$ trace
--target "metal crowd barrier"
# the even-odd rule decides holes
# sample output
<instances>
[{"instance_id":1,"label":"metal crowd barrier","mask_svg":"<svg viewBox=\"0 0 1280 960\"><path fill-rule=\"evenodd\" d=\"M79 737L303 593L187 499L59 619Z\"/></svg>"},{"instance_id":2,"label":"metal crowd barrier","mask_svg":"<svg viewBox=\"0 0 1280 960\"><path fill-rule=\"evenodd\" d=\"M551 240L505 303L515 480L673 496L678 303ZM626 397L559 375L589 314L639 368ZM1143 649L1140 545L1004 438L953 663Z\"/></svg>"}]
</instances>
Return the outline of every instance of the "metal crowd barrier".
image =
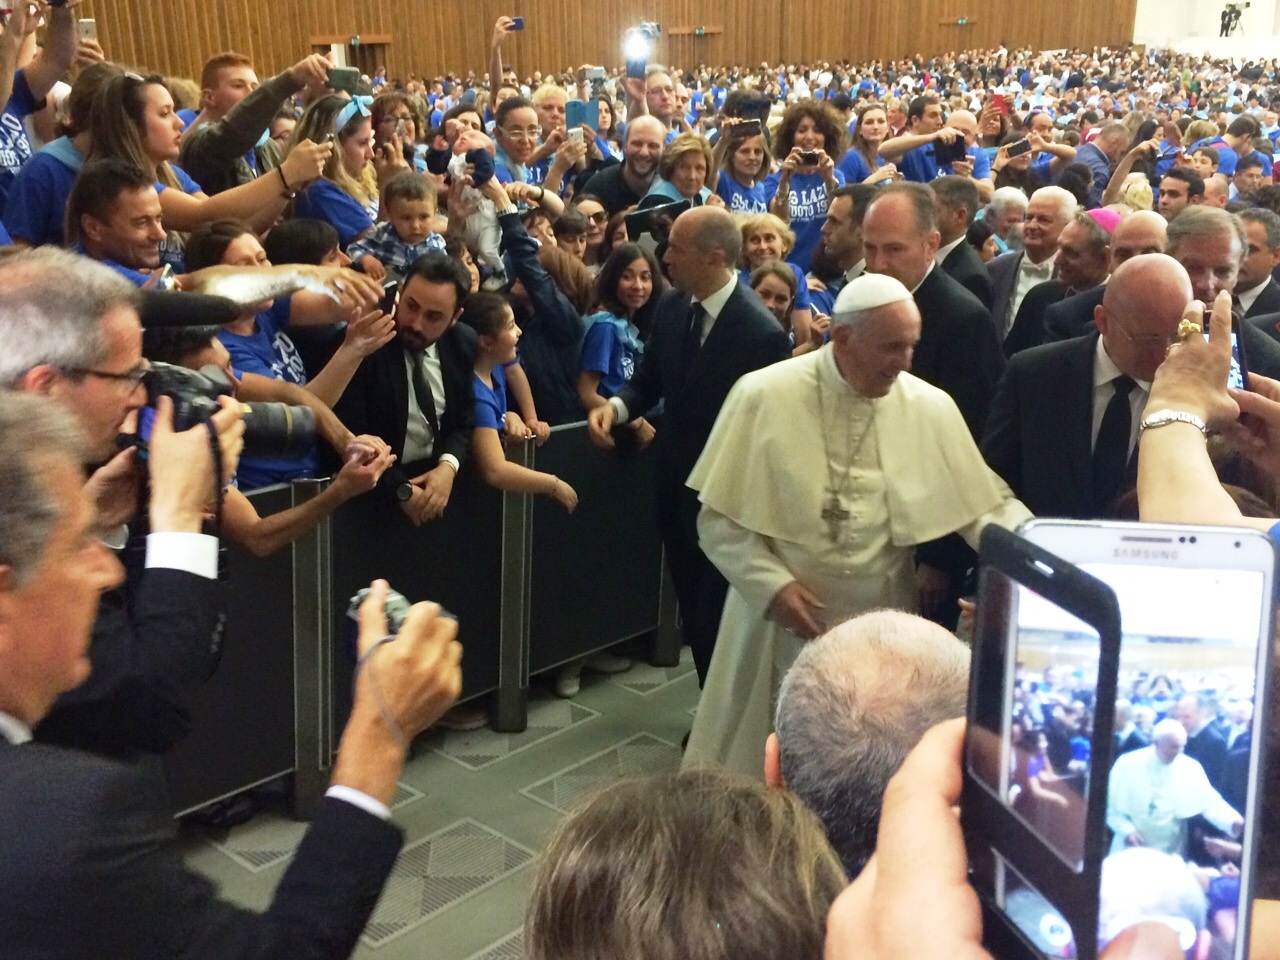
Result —
<instances>
[{"instance_id":1,"label":"metal crowd barrier","mask_svg":"<svg viewBox=\"0 0 1280 960\"><path fill-rule=\"evenodd\" d=\"M175 808L183 813L291 773L294 813L307 818L324 792L339 734L350 708L354 658L354 625L347 616L350 597L379 576L411 600L432 599L458 618L464 653L462 702L493 693L493 727L506 732L525 729L530 676L625 640L643 638L652 663L674 665L679 654L674 594L663 579L662 549L656 532L652 453L625 446L606 454L589 445L584 422L555 428L542 449L530 443L508 449L510 461L555 474L577 490L580 504L572 516L548 498L503 493L481 484L474 470L462 470L443 518L414 529L398 508L371 494L351 500L308 535L266 559L229 547L228 620L222 660L216 675L200 690L193 733L166 760ZM310 479L249 494L262 516L315 496L328 481Z\"/></svg>"}]
</instances>

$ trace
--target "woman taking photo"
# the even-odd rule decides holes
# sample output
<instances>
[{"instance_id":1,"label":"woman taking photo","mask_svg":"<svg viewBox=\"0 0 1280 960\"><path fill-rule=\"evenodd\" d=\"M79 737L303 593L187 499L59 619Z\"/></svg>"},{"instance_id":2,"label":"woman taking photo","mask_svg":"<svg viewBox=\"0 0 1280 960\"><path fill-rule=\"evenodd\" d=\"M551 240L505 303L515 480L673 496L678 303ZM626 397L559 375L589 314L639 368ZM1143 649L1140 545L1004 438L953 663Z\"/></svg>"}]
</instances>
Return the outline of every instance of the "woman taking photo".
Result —
<instances>
[{"instance_id":1,"label":"woman taking photo","mask_svg":"<svg viewBox=\"0 0 1280 960\"><path fill-rule=\"evenodd\" d=\"M370 106L373 124L375 147L380 148L397 140L403 153L405 161L420 174L427 171L425 144L418 143L421 126L419 117L411 97L403 92L387 92L376 97Z\"/></svg>"},{"instance_id":2,"label":"woman taking photo","mask_svg":"<svg viewBox=\"0 0 1280 960\"><path fill-rule=\"evenodd\" d=\"M515 493L540 494L550 496L572 514L579 498L571 486L551 474L536 471L508 461L503 448L504 437L526 439L527 430L517 414L508 412L506 370L517 365L517 346L521 331L516 324L512 308L500 294L481 291L470 295L465 302L460 320L478 335L472 378L475 396L475 425L471 443L472 460L484 482L498 489Z\"/></svg>"},{"instance_id":3,"label":"woman taking photo","mask_svg":"<svg viewBox=\"0 0 1280 960\"><path fill-rule=\"evenodd\" d=\"M689 199L695 207L709 203L724 206L723 200L713 194L707 185L708 177L713 168L713 154L705 138L697 134L685 133L678 136L667 145L659 164L658 175L648 193L638 204L641 209Z\"/></svg>"},{"instance_id":4,"label":"woman taking photo","mask_svg":"<svg viewBox=\"0 0 1280 960\"><path fill-rule=\"evenodd\" d=\"M286 161L305 144L313 140L321 142L332 136L332 149L324 163L322 175L299 193L294 202L294 215L324 220L336 228L343 248L370 230L380 218L380 187L396 174L410 169L404 157L402 145L394 133L375 155L373 125L369 98L348 99L331 94L313 102L300 118L292 139Z\"/></svg>"},{"instance_id":5,"label":"woman taking photo","mask_svg":"<svg viewBox=\"0 0 1280 960\"><path fill-rule=\"evenodd\" d=\"M173 100L160 77L123 73L106 80L94 97L90 130L91 149L88 159L112 158L130 163L154 178L168 238L161 244L161 262L182 273L182 235L202 224L225 218L244 219L259 231L269 228L283 212L292 192L317 177L332 147L298 137L295 150L277 170L210 198L175 162L178 157L183 126L175 111Z\"/></svg>"},{"instance_id":6,"label":"woman taking photo","mask_svg":"<svg viewBox=\"0 0 1280 960\"><path fill-rule=\"evenodd\" d=\"M862 183L873 185L893 179L897 173L896 165L886 162L878 154L879 146L887 137L889 130L887 114L883 106L876 104L868 104L858 109L856 123L850 138L850 144L838 166L847 183Z\"/></svg>"},{"instance_id":7,"label":"woman taking photo","mask_svg":"<svg viewBox=\"0 0 1280 960\"><path fill-rule=\"evenodd\" d=\"M768 206L764 185L771 172L772 156L763 133L744 137L738 130L743 121L736 118L726 118L721 127L721 134L713 154L718 159L715 191L730 212L736 214L750 214L767 212Z\"/></svg>"},{"instance_id":8,"label":"woman taking photo","mask_svg":"<svg viewBox=\"0 0 1280 960\"><path fill-rule=\"evenodd\" d=\"M844 181L844 176L835 168L835 158L843 155L845 136L843 121L833 108L819 101L804 100L788 107L774 137L775 154L783 158L781 169L766 179L765 192L771 198L770 211L790 226L796 237L796 242L786 259L807 272L813 249L817 246L829 204L829 197Z\"/></svg>"},{"instance_id":9,"label":"woman taking photo","mask_svg":"<svg viewBox=\"0 0 1280 960\"><path fill-rule=\"evenodd\" d=\"M663 277L651 253L638 244L628 243L616 248L605 263L596 281L595 292L596 304L602 309L586 318L587 330L583 345L577 388L583 409L587 412L607 402L631 377L638 364L648 337L654 307L665 288ZM654 435L653 427L641 417L628 423L636 432L641 445L647 445Z\"/></svg>"},{"instance_id":10,"label":"woman taking photo","mask_svg":"<svg viewBox=\"0 0 1280 960\"><path fill-rule=\"evenodd\" d=\"M796 265L786 260L795 243L795 235L779 218L768 212L743 218L740 223L743 240L743 267L740 278L742 283L747 284L751 275L759 268L771 262L783 261L794 277L797 284L787 321L781 321L784 329L793 332L793 346L807 343L812 319L812 305L804 272Z\"/></svg>"}]
</instances>

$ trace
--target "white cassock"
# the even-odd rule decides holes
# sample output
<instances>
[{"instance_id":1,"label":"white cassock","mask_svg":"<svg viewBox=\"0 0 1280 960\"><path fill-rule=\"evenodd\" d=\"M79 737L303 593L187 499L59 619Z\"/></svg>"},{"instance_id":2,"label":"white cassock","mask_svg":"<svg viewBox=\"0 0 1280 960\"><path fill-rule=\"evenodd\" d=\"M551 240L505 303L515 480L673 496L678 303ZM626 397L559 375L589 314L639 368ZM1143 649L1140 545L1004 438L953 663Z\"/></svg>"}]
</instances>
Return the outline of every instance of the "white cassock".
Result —
<instances>
[{"instance_id":1,"label":"white cassock","mask_svg":"<svg viewBox=\"0 0 1280 960\"><path fill-rule=\"evenodd\" d=\"M1217 828L1232 836L1241 815L1212 787L1200 762L1181 753L1169 764L1161 763L1152 745L1120 756L1113 765L1109 778L1106 822L1114 833L1111 853L1127 848L1126 839L1135 829L1142 834L1148 847L1168 853L1184 855L1186 820L1200 814Z\"/></svg>"},{"instance_id":2,"label":"white cassock","mask_svg":"<svg viewBox=\"0 0 1280 960\"><path fill-rule=\"evenodd\" d=\"M730 583L712 661L685 756L685 765L711 763L756 777L762 776L764 743L772 729L772 707L776 690L804 641L767 616L768 604L783 586L798 579L826 604L819 618L825 628L876 608L917 609L913 546L958 531L972 546L988 521L1014 529L1031 515L983 460L950 396L908 373L900 375L887 396L870 400L855 392L841 376L829 347L745 375L731 391L687 484L700 493L699 531L702 548Z\"/></svg>"}]
</instances>

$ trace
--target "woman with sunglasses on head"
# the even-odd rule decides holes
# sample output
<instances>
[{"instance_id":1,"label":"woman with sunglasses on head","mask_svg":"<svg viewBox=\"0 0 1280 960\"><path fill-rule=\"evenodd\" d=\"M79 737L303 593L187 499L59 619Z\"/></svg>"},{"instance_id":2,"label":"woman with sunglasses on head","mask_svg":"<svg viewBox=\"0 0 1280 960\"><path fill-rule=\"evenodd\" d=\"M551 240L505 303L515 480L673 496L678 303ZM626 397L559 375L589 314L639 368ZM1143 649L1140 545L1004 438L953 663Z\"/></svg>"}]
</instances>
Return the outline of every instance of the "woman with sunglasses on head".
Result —
<instances>
[{"instance_id":1,"label":"woman with sunglasses on head","mask_svg":"<svg viewBox=\"0 0 1280 960\"><path fill-rule=\"evenodd\" d=\"M606 255L602 255L601 250L604 245L606 228L609 218L607 210L598 198L589 194L584 194L574 198L569 204L579 212L586 221L586 249L584 261L594 278L598 273Z\"/></svg>"},{"instance_id":2,"label":"woman with sunglasses on head","mask_svg":"<svg viewBox=\"0 0 1280 960\"><path fill-rule=\"evenodd\" d=\"M346 98L331 94L314 101L304 112L295 130L285 162L304 144L313 141L332 141L332 149L325 159L321 175L298 194L294 202L294 215L324 220L336 228L343 248L372 229L381 216L379 188L397 174L409 170L398 138L394 135L375 152L371 102L368 97Z\"/></svg>"},{"instance_id":3,"label":"woman with sunglasses on head","mask_svg":"<svg viewBox=\"0 0 1280 960\"><path fill-rule=\"evenodd\" d=\"M87 161L110 157L131 164L154 179L168 236L161 246L161 262L182 272L182 235L202 224L225 218L245 219L257 230L266 230L282 215L293 190L318 177L331 148L325 144L297 139L292 157L270 174L210 197L175 162L179 154L183 126L175 111L173 99L159 75L143 76L124 72L105 81L94 97L90 123L90 150Z\"/></svg>"}]
</instances>

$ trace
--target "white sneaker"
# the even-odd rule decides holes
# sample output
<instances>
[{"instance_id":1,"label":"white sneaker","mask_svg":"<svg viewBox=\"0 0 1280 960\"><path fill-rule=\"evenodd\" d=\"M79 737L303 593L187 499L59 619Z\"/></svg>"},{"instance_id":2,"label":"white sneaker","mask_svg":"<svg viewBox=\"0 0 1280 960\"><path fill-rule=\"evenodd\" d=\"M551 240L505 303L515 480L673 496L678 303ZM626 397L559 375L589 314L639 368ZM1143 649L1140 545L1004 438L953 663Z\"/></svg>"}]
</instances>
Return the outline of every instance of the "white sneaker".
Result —
<instances>
[{"instance_id":1,"label":"white sneaker","mask_svg":"<svg viewBox=\"0 0 1280 960\"><path fill-rule=\"evenodd\" d=\"M618 674L628 671L634 665L631 658L610 653L606 651L591 655L585 661L585 668L595 672L605 674Z\"/></svg>"},{"instance_id":2,"label":"white sneaker","mask_svg":"<svg viewBox=\"0 0 1280 960\"><path fill-rule=\"evenodd\" d=\"M566 700L577 696L580 691L580 679L582 667L582 661L576 661L559 668L554 683L554 692L556 696Z\"/></svg>"}]
</instances>

